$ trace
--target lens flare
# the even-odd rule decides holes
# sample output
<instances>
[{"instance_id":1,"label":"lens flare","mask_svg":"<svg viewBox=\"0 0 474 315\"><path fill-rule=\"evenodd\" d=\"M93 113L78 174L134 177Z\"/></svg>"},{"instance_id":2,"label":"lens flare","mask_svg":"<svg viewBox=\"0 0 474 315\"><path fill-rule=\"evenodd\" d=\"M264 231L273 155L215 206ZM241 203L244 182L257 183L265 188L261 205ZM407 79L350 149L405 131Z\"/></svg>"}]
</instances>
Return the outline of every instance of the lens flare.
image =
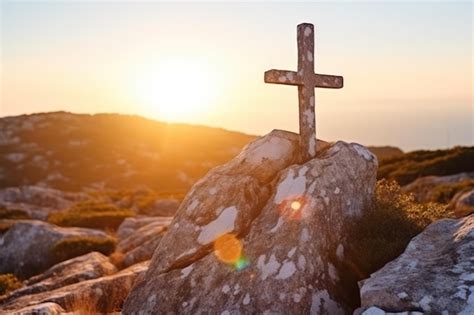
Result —
<instances>
[{"instance_id":1,"label":"lens flare","mask_svg":"<svg viewBox=\"0 0 474 315\"><path fill-rule=\"evenodd\" d=\"M241 257L242 251L242 245L241 243L234 234L224 234L214 241L214 253L218 259L225 263L232 264L236 264Z\"/></svg>"},{"instance_id":2,"label":"lens flare","mask_svg":"<svg viewBox=\"0 0 474 315\"><path fill-rule=\"evenodd\" d=\"M246 268L249 264L248 260L243 256L242 256L234 263L234 267L235 267L237 271L240 271Z\"/></svg>"},{"instance_id":3,"label":"lens flare","mask_svg":"<svg viewBox=\"0 0 474 315\"><path fill-rule=\"evenodd\" d=\"M295 211L298 211L301 207L301 203L299 201L295 200L296 201L291 202L291 209Z\"/></svg>"}]
</instances>

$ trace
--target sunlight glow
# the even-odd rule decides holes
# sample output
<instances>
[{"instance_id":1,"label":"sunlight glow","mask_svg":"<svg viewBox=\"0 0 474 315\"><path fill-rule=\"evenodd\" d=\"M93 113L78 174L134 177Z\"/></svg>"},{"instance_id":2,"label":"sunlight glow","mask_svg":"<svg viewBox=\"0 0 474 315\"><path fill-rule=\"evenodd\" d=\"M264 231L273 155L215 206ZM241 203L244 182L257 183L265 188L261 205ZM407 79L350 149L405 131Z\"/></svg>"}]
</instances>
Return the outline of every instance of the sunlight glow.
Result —
<instances>
[{"instance_id":1,"label":"sunlight glow","mask_svg":"<svg viewBox=\"0 0 474 315\"><path fill-rule=\"evenodd\" d=\"M158 119L174 122L179 121L186 121L195 118L208 112L212 109L212 104L217 96L217 91L219 91L217 73L212 66L200 60L194 60L189 57L185 57L179 58L177 57L172 59L164 59L159 64L143 69L134 82L136 97L138 100L139 104L147 114Z\"/></svg>"}]
</instances>

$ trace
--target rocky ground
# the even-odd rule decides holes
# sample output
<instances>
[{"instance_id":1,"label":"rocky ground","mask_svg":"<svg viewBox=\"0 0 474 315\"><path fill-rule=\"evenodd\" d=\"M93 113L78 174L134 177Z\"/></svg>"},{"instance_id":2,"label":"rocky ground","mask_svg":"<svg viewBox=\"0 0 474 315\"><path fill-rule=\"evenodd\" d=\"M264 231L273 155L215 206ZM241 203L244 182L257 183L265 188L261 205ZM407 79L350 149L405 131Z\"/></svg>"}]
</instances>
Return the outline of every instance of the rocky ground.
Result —
<instances>
[{"instance_id":1,"label":"rocky ground","mask_svg":"<svg viewBox=\"0 0 474 315\"><path fill-rule=\"evenodd\" d=\"M402 187L377 181L379 163L388 176L407 176L393 170L392 165L407 165L398 151L390 162L379 161L371 151L361 145L343 142L329 143L318 141L318 157L303 164L295 164L298 154L298 136L290 132L274 131L248 144L234 159L214 168L196 182L186 194L158 192L146 187L132 190L110 184L110 189L92 189L94 185L85 185L85 189L72 191L40 181L0 188L0 314L92 314L103 313L144 314L412 314L474 314L474 174L468 170L454 174L420 176ZM17 136L10 133L2 139L8 147ZM15 161L27 167L25 158L4 157ZM30 130L28 123L20 130Z\"/></svg>"}]
</instances>

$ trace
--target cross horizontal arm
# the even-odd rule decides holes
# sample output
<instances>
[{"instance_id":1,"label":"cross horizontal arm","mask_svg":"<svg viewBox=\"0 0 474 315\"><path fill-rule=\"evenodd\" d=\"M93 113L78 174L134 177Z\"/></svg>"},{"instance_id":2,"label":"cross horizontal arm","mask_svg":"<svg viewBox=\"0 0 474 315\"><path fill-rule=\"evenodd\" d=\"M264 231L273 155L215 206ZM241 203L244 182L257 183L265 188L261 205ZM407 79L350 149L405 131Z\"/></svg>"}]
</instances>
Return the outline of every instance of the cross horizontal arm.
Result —
<instances>
[{"instance_id":1,"label":"cross horizontal arm","mask_svg":"<svg viewBox=\"0 0 474 315\"><path fill-rule=\"evenodd\" d=\"M264 79L265 83L285 84L288 85L301 85L304 83L295 71L279 70L272 69L265 72Z\"/></svg>"},{"instance_id":2,"label":"cross horizontal arm","mask_svg":"<svg viewBox=\"0 0 474 315\"><path fill-rule=\"evenodd\" d=\"M342 88L343 86L343 77L341 76L327 75L315 74L315 87L326 88Z\"/></svg>"}]
</instances>

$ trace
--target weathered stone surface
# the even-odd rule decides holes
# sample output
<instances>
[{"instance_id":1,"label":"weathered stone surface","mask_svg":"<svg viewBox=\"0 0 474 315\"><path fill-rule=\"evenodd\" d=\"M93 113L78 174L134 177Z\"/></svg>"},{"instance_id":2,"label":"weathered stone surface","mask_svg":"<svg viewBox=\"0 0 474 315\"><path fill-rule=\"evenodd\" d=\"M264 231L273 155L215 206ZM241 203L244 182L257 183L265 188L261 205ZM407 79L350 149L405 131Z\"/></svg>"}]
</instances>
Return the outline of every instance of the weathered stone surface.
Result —
<instances>
[{"instance_id":1,"label":"weathered stone surface","mask_svg":"<svg viewBox=\"0 0 474 315\"><path fill-rule=\"evenodd\" d=\"M35 314L44 315L55 315L66 314L66 311L59 305L55 303L45 302L47 303L44 303L26 307L21 309L9 312L4 313L6 314L17 315L37 315Z\"/></svg>"},{"instance_id":2,"label":"weathered stone surface","mask_svg":"<svg viewBox=\"0 0 474 315\"><path fill-rule=\"evenodd\" d=\"M373 306L368 309L364 311L361 314L359 311L355 311L354 314L355 315L360 315L358 314L367 315L423 315L423 313L421 312L415 311L395 312L387 312L377 307Z\"/></svg>"},{"instance_id":3,"label":"weathered stone surface","mask_svg":"<svg viewBox=\"0 0 474 315\"><path fill-rule=\"evenodd\" d=\"M84 228L65 228L39 221L25 221L16 222L5 234L0 237L0 273L13 273L19 277L26 278L41 273L53 265L57 262L52 249L55 243L63 239L79 237L93 237L102 240L107 240L111 238L104 232L96 230Z\"/></svg>"},{"instance_id":4,"label":"weathered stone surface","mask_svg":"<svg viewBox=\"0 0 474 315\"><path fill-rule=\"evenodd\" d=\"M101 277L113 274L117 272L117 268L112 264L107 257L100 253L96 252L91 253L71 259L55 265L43 273L27 280L24 284L25 286L12 292L5 299L0 299L0 304L25 295L29 295L41 292L49 291L82 281Z\"/></svg>"},{"instance_id":5,"label":"weathered stone surface","mask_svg":"<svg viewBox=\"0 0 474 315\"><path fill-rule=\"evenodd\" d=\"M120 241L117 246L116 250L124 254L123 266L127 267L139 262L147 260L150 260L158 244L167 230L170 220L165 220L158 218L150 223L139 228L126 238Z\"/></svg>"},{"instance_id":6,"label":"weathered stone surface","mask_svg":"<svg viewBox=\"0 0 474 315\"><path fill-rule=\"evenodd\" d=\"M37 186L22 186L20 187L11 187L0 190L0 206L10 210L20 210L28 214L32 218L40 220L45 220L50 212L63 210L69 207L73 203L78 201L87 199L86 195L79 193L71 193L45 187Z\"/></svg>"},{"instance_id":7,"label":"weathered stone surface","mask_svg":"<svg viewBox=\"0 0 474 315\"><path fill-rule=\"evenodd\" d=\"M412 193L415 197L416 201L420 202L424 202L435 201L433 196L435 187L441 185L458 183L467 180L474 179L474 173L462 173L458 174L445 176L428 176L422 177L417 179L411 183L403 187L403 191L408 193Z\"/></svg>"},{"instance_id":8,"label":"weathered stone surface","mask_svg":"<svg viewBox=\"0 0 474 315\"><path fill-rule=\"evenodd\" d=\"M431 314L474 314L474 215L460 219L444 219L433 223L411 241L403 254L391 262L362 282L360 291L362 308L366 309L375 305L384 310L401 312L417 310Z\"/></svg>"},{"instance_id":9,"label":"weathered stone surface","mask_svg":"<svg viewBox=\"0 0 474 315\"><path fill-rule=\"evenodd\" d=\"M297 134L275 130L269 134L256 140L245 147L239 155L227 163L212 170L194 185L182 203L168 231L158 246L154 259L155 263L150 267L156 273L188 263L189 259L193 257L201 257L210 251L214 240L221 234L227 233L232 231L238 235L248 230L251 222L271 194L266 184L270 182L280 170L292 164L297 155L298 139Z\"/></svg>"},{"instance_id":10,"label":"weathered stone surface","mask_svg":"<svg viewBox=\"0 0 474 315\"><path fill-rule=\"evenodd\" d=\"M474 189L467 189L462 191L461 191L455 195L450 203L449 207L453 212L456 217L461 217L466 216L474 212Z\"/></svg>"},{"instance_id":11,"label":"weathered stone surface","mask_svg":"<svg viewBox=\"0 0 474 315\"><path fill-rule=\"evenodd\" d=\"M119 242L132 234L137 230L142 227L150 223L156 222L160 219L163 225L169 225L173 217L161 217L139 216L131 217L125 219L121 224L117 230L116 235L119 241Z\"/></svg>"},{"instance_id":12,"label":"weathered stone surface","mask_svg":"<svg viewBox=\"0 0 474 315\"><path fill-rule=\"evenodd\" d=\"M84 281L53 290L54 291L43 292L31 295L23 296L0 305L0 314L3 312L8 314L26 307L37 307L45 303L54 303L60 306L67 312L75 311L79 314L88 314L109 313L120 310L123 301L129 292L136 278L143 274L147 270L148 262L144 262L125 269L118 273L108 276Z\"/></svg>"},{"instance_id":13,"label":"weathered stone surface","mask_svg":"<svg viewBox=\"0 0 474 315\"><path fill-rule=\"evenodd\" d=\"M343 260L350 259L346 250L352 236L347 233L347 225L360 215L372 196L375 183L377 159L361 145L339 142L314 159L302 165L280 166L281 171L274 181L267 185L270 192L262 204L258 203L243 211L253 211L252 215L241 214L242 225L249 228L240 230L238 225L223 225L228 229L218 229L209 242L213 242L221 234L230 233L238 236L243 249L239 259L232 264L222 262L217 251L204 256L193 256L185 254L196 248L196 240L202 234L193 232L192 226L202 226L200 213L207 216L223 205L228 207L235 203L243 204L232 192L245 189L234 177L226 178L233 183L218 195L208 193L218 185L212 176L206 176L189 195L172 223L173 227L157 248L149 270L143 280L136 285L126 300L123 314L156 313L213 314L305 314L343 314L355 307L350 301L357 293L357 286L353 280L353 290L342 284L348 276L341 266ZM187 240L176 247L186 257L180 266L168 261L164 266L162 261L172 250L171 246L162 246L168 236L170 242L179 242L178 235ZM210 206L200 208L194 217L187 216L186 206L191 204L199 188L199 195L206 195ZM255 199L243 196L245 203ZM183 236L187 231L192 237ZM230 205L226 197L233 201Z\"/></svg>"}]
</instances>

